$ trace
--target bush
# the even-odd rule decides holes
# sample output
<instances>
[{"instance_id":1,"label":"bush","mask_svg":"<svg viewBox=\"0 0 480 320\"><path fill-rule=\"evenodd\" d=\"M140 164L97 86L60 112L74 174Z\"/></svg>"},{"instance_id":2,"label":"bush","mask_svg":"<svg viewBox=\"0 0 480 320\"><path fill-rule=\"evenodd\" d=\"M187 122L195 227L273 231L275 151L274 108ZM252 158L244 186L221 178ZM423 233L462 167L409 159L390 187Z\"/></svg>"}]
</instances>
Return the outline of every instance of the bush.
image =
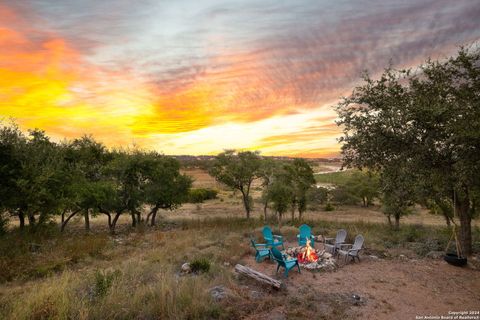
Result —
<instances>
[{"instance_id":1,"label":"bush","mask_svg":"<svg viewBox=\"0 0 480 320\"><path fill-rule=\"evenodd\" d=\"M213 189L205 188L198 188L194 189L191 189L189 193L188 202L193 203L201 203L207 200L216 199L217 197L218 191Z\"/></svg>"},{"instance_id":2,"label":"bush","mask_svg":"<svg viewBox=\"0 0 480 320\"><path fill-rule=\"evenodd\" d=\"M95 297L100 297L100 298L105 296L112 285L115 278L119 275L120 271L108 272L102 271L97 271L95 274L95 282L93 290Z\"/></svg>"},{"instance_id":3,"label":"bush","mask_svg":"<svg viewBox=\"0 0 480 320\"><path fill-rule=\"evenodd\" d=\"M319 205L321 205L326 204L324 203L328 201L328 189L323 187L314 187L309 190L307 194L307 198L309 203L310 203L310 208L314 209L315 208Z\"/></svg>"},{"instance_id":4,"label":"bush","mask_svg":"<svg viewBox=\"0 0 480 320\"><path fill-rule=\"evenodd\" d=\"M205 258L200 258L192 261L190 265L191 267L192 272L197 273L201 273L201 272L205 273L209 271L210 269L210 261Z\"/></svg>"},{"instance_id":5,"label":"bush","mask_svg":"<svg viewBox=\"0 0 480 320\"><path fill-rule=\"evenodd\" d=\"M348 205L355 205L359 203L360 199L350 192L347 187L341 186L339 186L331 191L332 201L337 204Z\"/></svg>"},{"instance_id":6,"label":"bush","mask_svg":"<svg viewBox=\"0 0 480 320\"><path fill-rule=\"evenodd\" d=\"M326 211L334 211L334 209L335 209L331 203L327 203L327 204L324 209Z\"/></svg>"}]
</instances>

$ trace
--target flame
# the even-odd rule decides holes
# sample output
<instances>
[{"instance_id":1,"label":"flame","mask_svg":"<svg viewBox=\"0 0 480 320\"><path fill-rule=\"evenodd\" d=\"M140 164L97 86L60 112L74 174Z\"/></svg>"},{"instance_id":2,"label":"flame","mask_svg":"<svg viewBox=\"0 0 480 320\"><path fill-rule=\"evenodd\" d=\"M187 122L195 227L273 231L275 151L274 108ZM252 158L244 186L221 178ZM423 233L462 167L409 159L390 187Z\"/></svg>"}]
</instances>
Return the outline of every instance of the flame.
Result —
<instances>
[{"instance_id":1,"label":"flame","mask_svg":"<svg viewBox=\"0 0 480 320\"><path fill-rule=\"evenodd\" d=\"M307 239L305 248L303 248L302 252L299 253L298 258L299 262L302 263L306 263L315 262L318 260L318 256L315 251L310 245L310 241L311 240Z\"/></svg>"}]
</instances>

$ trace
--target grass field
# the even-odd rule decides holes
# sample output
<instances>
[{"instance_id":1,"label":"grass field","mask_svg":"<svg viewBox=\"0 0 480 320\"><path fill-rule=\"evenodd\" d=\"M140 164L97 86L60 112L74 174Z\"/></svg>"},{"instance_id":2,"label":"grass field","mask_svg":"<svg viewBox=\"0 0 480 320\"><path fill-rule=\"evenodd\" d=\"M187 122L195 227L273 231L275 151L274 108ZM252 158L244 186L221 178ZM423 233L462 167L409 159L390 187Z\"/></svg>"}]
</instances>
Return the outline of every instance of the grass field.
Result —
<instances>
[{"instance_id":1,"label":"grass field","mask_svg":"<svg viewBox=\"0 0 480 320\"><path fill-rule=\"evenodd\" d=\"M342 207L333 212L309 211L305 218L315 234L334 236L339 227L347 230L349 243L358 234L364 235L366 242L361 263L345 264L339 259L339 271L314 273L304 270L299 274L293 271L288 279L275 272L275 264L268 261L256 264L249 243L249 237L261 238L262 217L261 207L257 205L252 219L245 220L239 196L223 189L202 172L189 171L195 175L197 186L220 187L219 199L206 202L200 206L189 204L173 212L163 212L158 227L130 228L128 216L121 217L117 235L108 235L105 218L99 217L92 219L92 231L87 234L83 231L81 219L73 220L63 235L56 224L34 234L19 234L17 230L8 234L0 241L0 319L273 319L340 319L368 318L373 319L390 319L413 318L417 314L429 311L445 314L450 310L476 310L480 297L480 276L478 259L473 256L467 269L459 269L448 265L438 258L427 257L444 249L450 235L441 218L419 210L418 214L403 218L400 231L394 232L387 227L385 218L378 208ZM246 265L285 282L287 288L278 292L237 275L233 269L236 263ZM299 221L288 222L280 229L275 228L276 222L272 217L267 223L286 238L287 245L295 245ZM208 261L208 271L195 274L181 274L181 264L196 261ZM480 230L477 224L473 229L475 253L480 252ZM218 301L211 296L211 289L221 287L227 297ZM362 296L362 303L358 305L350 299L353 293Z\"/></svg>"}]
</instances>

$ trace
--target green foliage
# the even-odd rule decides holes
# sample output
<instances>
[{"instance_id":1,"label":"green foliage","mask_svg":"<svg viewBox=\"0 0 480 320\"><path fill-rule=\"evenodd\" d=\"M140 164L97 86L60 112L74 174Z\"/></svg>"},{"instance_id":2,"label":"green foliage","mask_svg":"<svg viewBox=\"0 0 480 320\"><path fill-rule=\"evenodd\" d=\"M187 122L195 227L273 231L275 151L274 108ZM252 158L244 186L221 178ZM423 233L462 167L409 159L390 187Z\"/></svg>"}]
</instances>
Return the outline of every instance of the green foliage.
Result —
<instances>
[{"instance_id":1,"label":"green foliage","mask_svg":"<svg viewBox=\"0 0 480 320\"><path fill-rule=\"evenodd\" d=\"M218 155L217 156L212 167L209 172L216 180L235 190L239 190L241 192L247 218L249 218L253 203L250 196L250 191L253 181L259 177L261 166L261 159L258 152L245 151L243 152L237 152L234 150L228 150Z\"/></svg>"},{"instance_id":2,"label":"green foliage","mask_svg":"<svg viewBox=\"0 0 480 320\"><path fill-rule=\"evenodd\" d=\"M334 211L335 209L333 205L329 202L328 202L325 207L324 210L327 211Z\"/></svg>"},{"instance_id":3,"label":"green foliage","mask_svg":"<svg viewBox=\"0 0 480 320\"><path fill-rule=\"evenodd\" d=\"M307 198L312 208L315 208L316 206L325 204L328 200L329 191L327 188L321 187L313 187L315 188L310 188L308 192L307 193Z\"/></svg>"},{"instance_id":4,"label":"green foliage","mask_svg":"<svg viewBox=\"0 0 480 320\"><path fill-rule=\"evenodd\" d=\"M364 78L365 83L357 88L339 104L337 110L344 135L340 140L345 164L354 167L365 167L380 171L387 169L392 171L399 167L413 178L409 184L428 190L422 196L435 199L452 197L454 192L461 225L460 234L463 250L468 255L471 251L471 219L476 215L480 182L478 174L480 170L480 110L478 98L480 94L480 50L475 46L470 49L461 48L456 56L442 61L428 61L416 72L387 68L378 80L371 79L367 74ZM397 201L403 197L392 193L387 201L391 203L389 211L404 212L405 201ZM393 209L394 205L400 205L404 208ZM406 193L409 188L405 188L399 193ZM394 186L388 188L393 191Z\"/></svg>"},{"instance_id":5,"label":"green foliage","mask_svg":"<svg viewBox=\"0 0 480 320\"><path fill-rule=\"evenodd\" d=\"M93 289L93 293L95 297L100 298L104 297L108 292L112 285L114 281L120 274L119 270L113 271L104 271L106 270L101 271L97 270L95 274L95 279Z\"/></svg>"},{"instance_id":6,"label":"green foliage","mask_svg":"<svg viewBox=\"0 0 480 320\"><path fill-rule=\"evenodd\" d=\"M193 260L190 264L190 265L192 272L197 273L205 273L209 272L210 268L211 268L211 264L209 260L205 258L200 258Z\"/></svg>"},{"instance_id":7,"label":"green foliage","mask_svg":"<svg viewBox=\"0 0 480 320\"><path fill-rule=\"evenodd\" d=\"M207 200L217 199L218 191L213 189L207 188L194 188L189 191L188 200L188 202L193 203L202 203Z\"/></svg>"},{"instance_id":8,"label":"green foliage","mask_svg":"<svg viewBox=\"0 0 480 320\"><path fill-rule=\"evenodd\" d=\"M361 203L364 207L371 205L375 199L379 196L380 185L379 176L377 173L370 171L362 171L354 169L317 175L316 180L323 183L333 184L335 187L328 191L329 195L334 203L342 205L355 205Z\"/></svg>"},{"instance_id":9,"label":"green foliage","mask_svg":"<svg viewBox=\"0 0 480 320\"><path fill-rule=\"evenodd\" d=\"M354 170L343 170L345 171L330 172L328 173L316 174L315 177L316 182L337 185L344 185L349 181L352 174L353 174Z\"/></svg>"}]
</instances>

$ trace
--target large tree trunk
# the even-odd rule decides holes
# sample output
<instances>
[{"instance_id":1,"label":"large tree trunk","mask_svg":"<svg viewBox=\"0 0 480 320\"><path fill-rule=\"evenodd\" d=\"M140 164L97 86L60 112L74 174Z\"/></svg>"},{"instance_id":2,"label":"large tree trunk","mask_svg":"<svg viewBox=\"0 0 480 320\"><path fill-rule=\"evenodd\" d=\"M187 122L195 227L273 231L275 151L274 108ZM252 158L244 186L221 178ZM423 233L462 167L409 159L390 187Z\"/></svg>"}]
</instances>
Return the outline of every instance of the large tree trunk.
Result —
<instances>
[{"instance_id":1,"label":"large tree trunk","mask_svg":"<svg viewBox=\"0 0 480 320\"><path fill-rule=\"evenodd\" d=\"M471 255L472 251L471 223L470 208L470 202L467 196L463 199L457 199L456 204L456 209L460 222L460 239L459 239L463 253L463 255L467 256Z\"/></svg>"},{"instance_id":2,"label":"large tree trunk","mask_svg":"<svg viewBox=\"0 0 480 320\"><path fill-rule=\"evenodd\" d=\"M112 221L110 212L107 211L100 207L98 207L100 213L102 213L106 215L107 215L108 221L108 226L110 229L112 225Z\"/></svg>"},{"instance_id":3,"label":"large tree trunk","mask_svg":"<svg viewBox=\"0 0 480 320\"><path fill-rule=\"evenodd\" d=\"M73 212L62 222L61 227L61 232L63 232L66 226L72 217L76 215L80 210L77 210Z\"/></svg>"},{"instance_id":4,"label":"large tree trunk","mask_svg":"<svg viewBox=\"0 0 480 320\"><path fill-rule=\"evenodd\" d=\"M400 214L395 214L395 224L394 229L398 231L400 226L400 216L401 218Z\"/></svg>"},{"instance_id":5,"label":"large tree trunk","mask_svg":"<svg viewBox=\"0 0 480 320\"><path fill-rule=\"evenodd\" d=\"M242 194L242 197L247 219L251 218L250 217L250 211L251 211L249 199L248 193L246 193L242 190L240 190Z\"/></svg>"},{"instance_id":6,"label":"large tree trunk","mask_svg":"<svg viewBox=\"0 0 480 320\"><path fill-rule=\"evenodd\" d=\"M118 211L120 212L116 212L116 213L113 220L110 225L110 230L111 234L115 234L115 230L117 222L119 218L122 213L122 211Z\"/></svg>"},{"instance_id":7,"label":"large tree trunk","mask_svg":"<svg viewBox=\"0 0 480 320\"><path fill-rule=\"evenodd\" d=\"M136 214L138 224L142 223L142 221L141 212L137 211Z\"/></svg>"},{"instance_id":8,"label":"large tree trunk","mask_svg":"<svg viewBox=\"0 0 480 320\"><path fill-rule=\"evenodd\" d=\"M89 209L85 210L84 217L85 225L85 229L88 233L90 230L90 224L89 213Z\"/></svg>"},{"instance_id":9,"label":"large tree trunk","mask_svg":"<svg viewBox=\"0 0 480 320\"><path fill-rule=\"evenodd\" d=\"M131 217L132 221L132 227L136 227L137 223L136 219L135 214L134 212L130 212Z\"/></svg>"},{"instance_id":10,"label":"large tree trunk","mask_svg":"<svg viewBox=\"0 0 480 320\"><path fill-rule=\"evenodd\" d=\"M388 223L390 228L393 228L392 220L391 219L391 215L389 214L386 215Z\"/></svg>"},{"instance_id":11,"label":"large tree trunk","mask_svg":"<svg viewBox=\"0 0 480 320\"><path fill-rule=\"evenodd\" d=\"M148 225L148 220L150 216L151 218L151 226L155 226L156 220L156 216L159 209L159 206L154 206L148 215L147 219L147 223Z\"/></svg>"},{"instance_id":12,"label":"large tree trunk","mask_svg":"<svg viewBox=\"0 0 480 320\"><path fill-rule=\"evenodd\" d=\"M268 202L269 201L265 201L263 210L264 214L264 219L266 222L267 218Z\"/></svg>"},{"instance_id":13,"label":"large tree trunk","mask_svg":"<svg viewBox=\"0 0 480 320\"><path fill-rule=\"evenodd\" d=\"M23 212L19 212L18 214L19 222L19 226L20 230L23 230L25 226L25 216Z\"/></svg>"},{"instance_id":14,"label":"large tree trunk","mask_svg":"<svg viewBox=\"0 0 480 320\"><path fill-rule=\"evenodd\" d=\"M28 214L27 217L29 222L29 226L30 228L34 228L36 223L36 222L34 214Z\"/></svg>"},{"instance_id":15,"label":"large tree trunk","mask_svg":"<svg viewBox=\"0 0 480 320\"><path fill-rule=\"evenodd\" d=\"M264 274L247 267L239 264L238 263L235 267L235 271L246 276L251 278L261 283L262 284L266 284L271 286L277 289L285 288L285 285L280 281L272 278Z\"/></svg>"},{"instance_id":16,"label":"large tree trunk","mask_svg":"<svg viewBox=\"0 0 480 320\"><path fill-rule=\"evenodd\" d=\"M444 217L446 221L447 226L450 227L451 225L451 218L446 214L444 214Z\"/></svg>"}]
</instances>

